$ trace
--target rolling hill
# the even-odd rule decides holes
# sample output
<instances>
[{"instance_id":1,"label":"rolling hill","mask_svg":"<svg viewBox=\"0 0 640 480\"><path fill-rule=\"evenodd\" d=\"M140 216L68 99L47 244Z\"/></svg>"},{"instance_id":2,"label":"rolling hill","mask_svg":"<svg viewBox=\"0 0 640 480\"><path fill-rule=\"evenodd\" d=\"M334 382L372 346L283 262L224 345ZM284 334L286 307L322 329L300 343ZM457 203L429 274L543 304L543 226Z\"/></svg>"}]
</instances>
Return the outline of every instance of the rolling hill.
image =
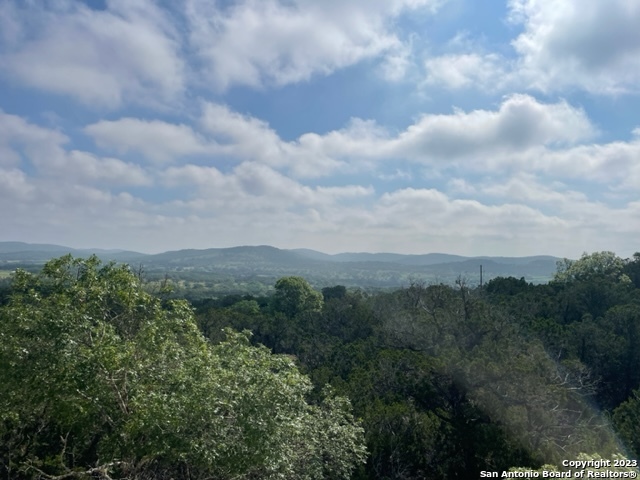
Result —
<instances>
[{"instance_id":1,"label":"rolling hill","mask_svg":"<svg viewBox=\"0 0 640 480\"><path fill-rule=\"evenodd\" d=\"M241 246L228 248L190 249L165 252L153 255L123 250L78 249L57 245L16 242L0 242L0 268L7 270L21 266L34 268L52 258L69 253L77 257L85 257L93 253L105 261L116 261L144 267L145 271L155 275L168 274L176 278L202 281L208 278L230 278L255 279L267 283L285 275L300 275L319 286L337 284L352 286L392 287L405 285L412 281L452 283L459 276L465 277L470 284L478 284L481 264L485 282L497 276L524 277L528 282L543 283L549 280L555 271L558 258L549 256L511 257L469 257L438 253L418 255L407 255L392 253L341 253L332 255L308 249L285 250L269 246Z\"/></svg>"}]
</instances>

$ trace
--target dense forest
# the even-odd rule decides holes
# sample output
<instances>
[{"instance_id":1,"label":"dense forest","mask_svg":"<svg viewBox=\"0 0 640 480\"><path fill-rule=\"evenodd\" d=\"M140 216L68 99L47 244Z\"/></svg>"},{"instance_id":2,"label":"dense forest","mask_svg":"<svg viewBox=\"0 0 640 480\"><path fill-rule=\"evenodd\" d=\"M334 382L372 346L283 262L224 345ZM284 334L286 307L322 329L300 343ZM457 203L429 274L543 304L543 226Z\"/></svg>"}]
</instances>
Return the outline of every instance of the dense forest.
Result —
<instances>
[{"instance_id":1,"label":"dense forest","mask_svg":"<svg viewBox=\"0 0 640 480\"><path fill-rule=\"evenodd\" d=\"M413 282L400 289L374 293L340 285L316 289L303 277L287 276L276 281L273 294L260 296L238 294L207 298L175 298L169 282L145 282L144 272L127 266L67 256L50 261L38 274L16 270L0 297L0 479L355 479L475 479L483 472L503 472L515 467L533 469L575 458L639 458L640 447L640 253L627 260L606 251L559 262L553 281L537 285L512 277L497 277L479 288L460 276L453 285Z\"/></svg>"}]
</instances>

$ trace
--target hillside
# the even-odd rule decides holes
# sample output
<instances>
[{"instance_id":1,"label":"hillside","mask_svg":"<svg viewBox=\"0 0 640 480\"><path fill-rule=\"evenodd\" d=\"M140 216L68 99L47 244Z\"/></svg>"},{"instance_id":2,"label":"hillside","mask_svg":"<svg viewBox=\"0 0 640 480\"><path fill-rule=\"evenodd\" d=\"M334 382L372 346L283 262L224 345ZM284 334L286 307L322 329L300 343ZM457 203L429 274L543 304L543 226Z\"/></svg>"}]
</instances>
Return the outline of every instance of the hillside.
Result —
<instances>
[{"instance_id":1,"label":"hillside","mask_svg":"<svg viewBox=\"0 0 640 480\"><path fill-rule=\"evenodd\" d=\"M283 250L270 246L241 246L228 248L192 249L165 252L151 255L121 250L77 249L58 245L0 242L0 268L7 270L20 266L37 266L52 258L69 253L76 257L85 257L94 253L103 260L127 263L140 267L153 276L168 274L177 279L202 282L208 281L252 280L271 285L276 278L288 275L301 275L320 287L339 283L349 286L372 287L394 287L408 284L413 281L451 283L460 276L464 276L469 284L478 284L482 264L485 282L497 276L524 277L528 282L543 283L549 280L555 271L558 258L550 256L510 257L469 257L438 253L431 253L420 255L408 255L393 253L343 253L331 255L308 249Z\"/></svg>"}]
</instances>

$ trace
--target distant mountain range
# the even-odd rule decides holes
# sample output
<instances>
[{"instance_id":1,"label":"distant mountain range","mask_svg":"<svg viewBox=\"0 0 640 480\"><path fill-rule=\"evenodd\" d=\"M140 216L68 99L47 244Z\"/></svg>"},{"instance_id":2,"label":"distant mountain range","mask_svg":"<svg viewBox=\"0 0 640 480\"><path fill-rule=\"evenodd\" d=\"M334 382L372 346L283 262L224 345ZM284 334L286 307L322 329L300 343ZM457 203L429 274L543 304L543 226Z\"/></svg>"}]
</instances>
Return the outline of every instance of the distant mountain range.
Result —
<instances>
[{"instance_id":1,"label":"distant mountain range","mask_svg":"<svg viewBox=\"0 0 640 480\"><path fill-rule=\"evenodd\" d=\"M229 248L191 249L152 254L122 250L78 249L57 245L16 242L0 242L0 269L12 269L18 267L33 267L42 264L48 260L69 253L76 257L84 257L95 254L103 260L128 263L137 266L141 264L148 273L173 272L179 277L206 278L207 274L226 277L261 278L265 281L287 275L301 275L318 285L344 284L348 286L373 286L384 287L405 285L411 281L441 282L450 283L460 276L465 277L470 284L478 283L482 264L485 282L497 276L524 277L528 282L543 283L551 279L556 270L557 257L549 256L507 257L473 257L436 253L409 255L390 253L343 253L331 255L308 249L285 250L269 246L241 246Z\"/></svg>"},{"instance_id":2,"label":"distant mountain range","mask_svg":"<svg viewBox=\"0 0 640 480\"><path fill-rule=\"evenodd\" d=\"M141 258L147 255L138 252L134 252L116 249L109 250L101 249L76 249L64 246L48 244L33 244L22 242L0 242L0 268L8 263L33 264L41 264L52 258L64 255L69 253L76 257L85 257L94 254L106 260L111 260L127 262L129 258Z\"/></svg>"}]
</instances>

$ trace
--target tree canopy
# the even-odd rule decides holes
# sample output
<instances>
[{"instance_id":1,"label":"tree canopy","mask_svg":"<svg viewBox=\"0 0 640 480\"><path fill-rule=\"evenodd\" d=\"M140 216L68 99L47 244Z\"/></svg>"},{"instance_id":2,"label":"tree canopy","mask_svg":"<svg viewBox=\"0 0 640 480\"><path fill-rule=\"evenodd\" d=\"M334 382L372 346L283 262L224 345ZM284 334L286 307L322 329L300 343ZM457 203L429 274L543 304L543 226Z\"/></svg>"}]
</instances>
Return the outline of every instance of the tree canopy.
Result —
<instances>
[{"instance_id":1,"label":"tree canopy","mask_svg":"<svg viewBox=\"0 0 640 480\"><path fill-rule=\"evenodd\" d=\"M349 401L327 391L315 405L307 401L313 384L299 372L290 357L272 355L266 347L250 345L249 334L228 330L226 341L213 345L203 338L196 325L191 307L182 300L163 300L145 291L140 281L126 266L102 265L95 256L85 261L67 256L49 262L39 275L17 270L8 303L0 308L0 472L7 478L198 479L242 479L259 478L298 479L349 478L353 467L364 459L363 432L350 413Z\"/></svg>"},{"instance_id":2,"label":"tree canopy","mask_svg":"<svg viewBox=\"0 0 640 480\"><path fill-rule=\"evenodd\" d=\"M275 287L274 305L277 310L292 318L302 313L315 311L319 311L322 307L323 303L323 295L314 290L311 286L304 278L295 276L290 276L281 278L276 282Z\"/></svg>"},{"instance_id":3,"label":"tree canopy","mask_svg":"<svg viewBox=\"0 0 640 480\"><path fill-rule=\"evenodd\" d=\"M585 252L579 260L573 260L565 259L557 263L557 271L553 280L560 282L568 282L578 280L587 280L594 276L608 277L626 283L631 283L629 277L623 272L625 265L625 261L613 252L609 251L603 251L589 254Z\"/></svg>"},{"instance_id":4,"label":"tree canopy","mask_svg":"<svg viewBox=\"0 0 640 480\"><path fill-rule=\"evenodd\" d=\"M614 459L622 447L634 459L640 454L640 348L639 254L627 261L603 252L560 265L556 280L539 286L520 278L497 278L476 289L461 279L455 285L416 283L394 291L368 292L338 285L322 287L322 295L301 277L281 277L272 296L241 294L209 297L191 305L160 289L162 283L144 283L125 266L65 258L50 262L39 275L18 271L0 305L0 383L0 455L0 479L57 479L86 478L148 480L328 478L422 480L480 477L481 472L506 472L513 466L527 466L525 470L560 468L563 460L580 457Z\"/></svg>"}]
</instances>

